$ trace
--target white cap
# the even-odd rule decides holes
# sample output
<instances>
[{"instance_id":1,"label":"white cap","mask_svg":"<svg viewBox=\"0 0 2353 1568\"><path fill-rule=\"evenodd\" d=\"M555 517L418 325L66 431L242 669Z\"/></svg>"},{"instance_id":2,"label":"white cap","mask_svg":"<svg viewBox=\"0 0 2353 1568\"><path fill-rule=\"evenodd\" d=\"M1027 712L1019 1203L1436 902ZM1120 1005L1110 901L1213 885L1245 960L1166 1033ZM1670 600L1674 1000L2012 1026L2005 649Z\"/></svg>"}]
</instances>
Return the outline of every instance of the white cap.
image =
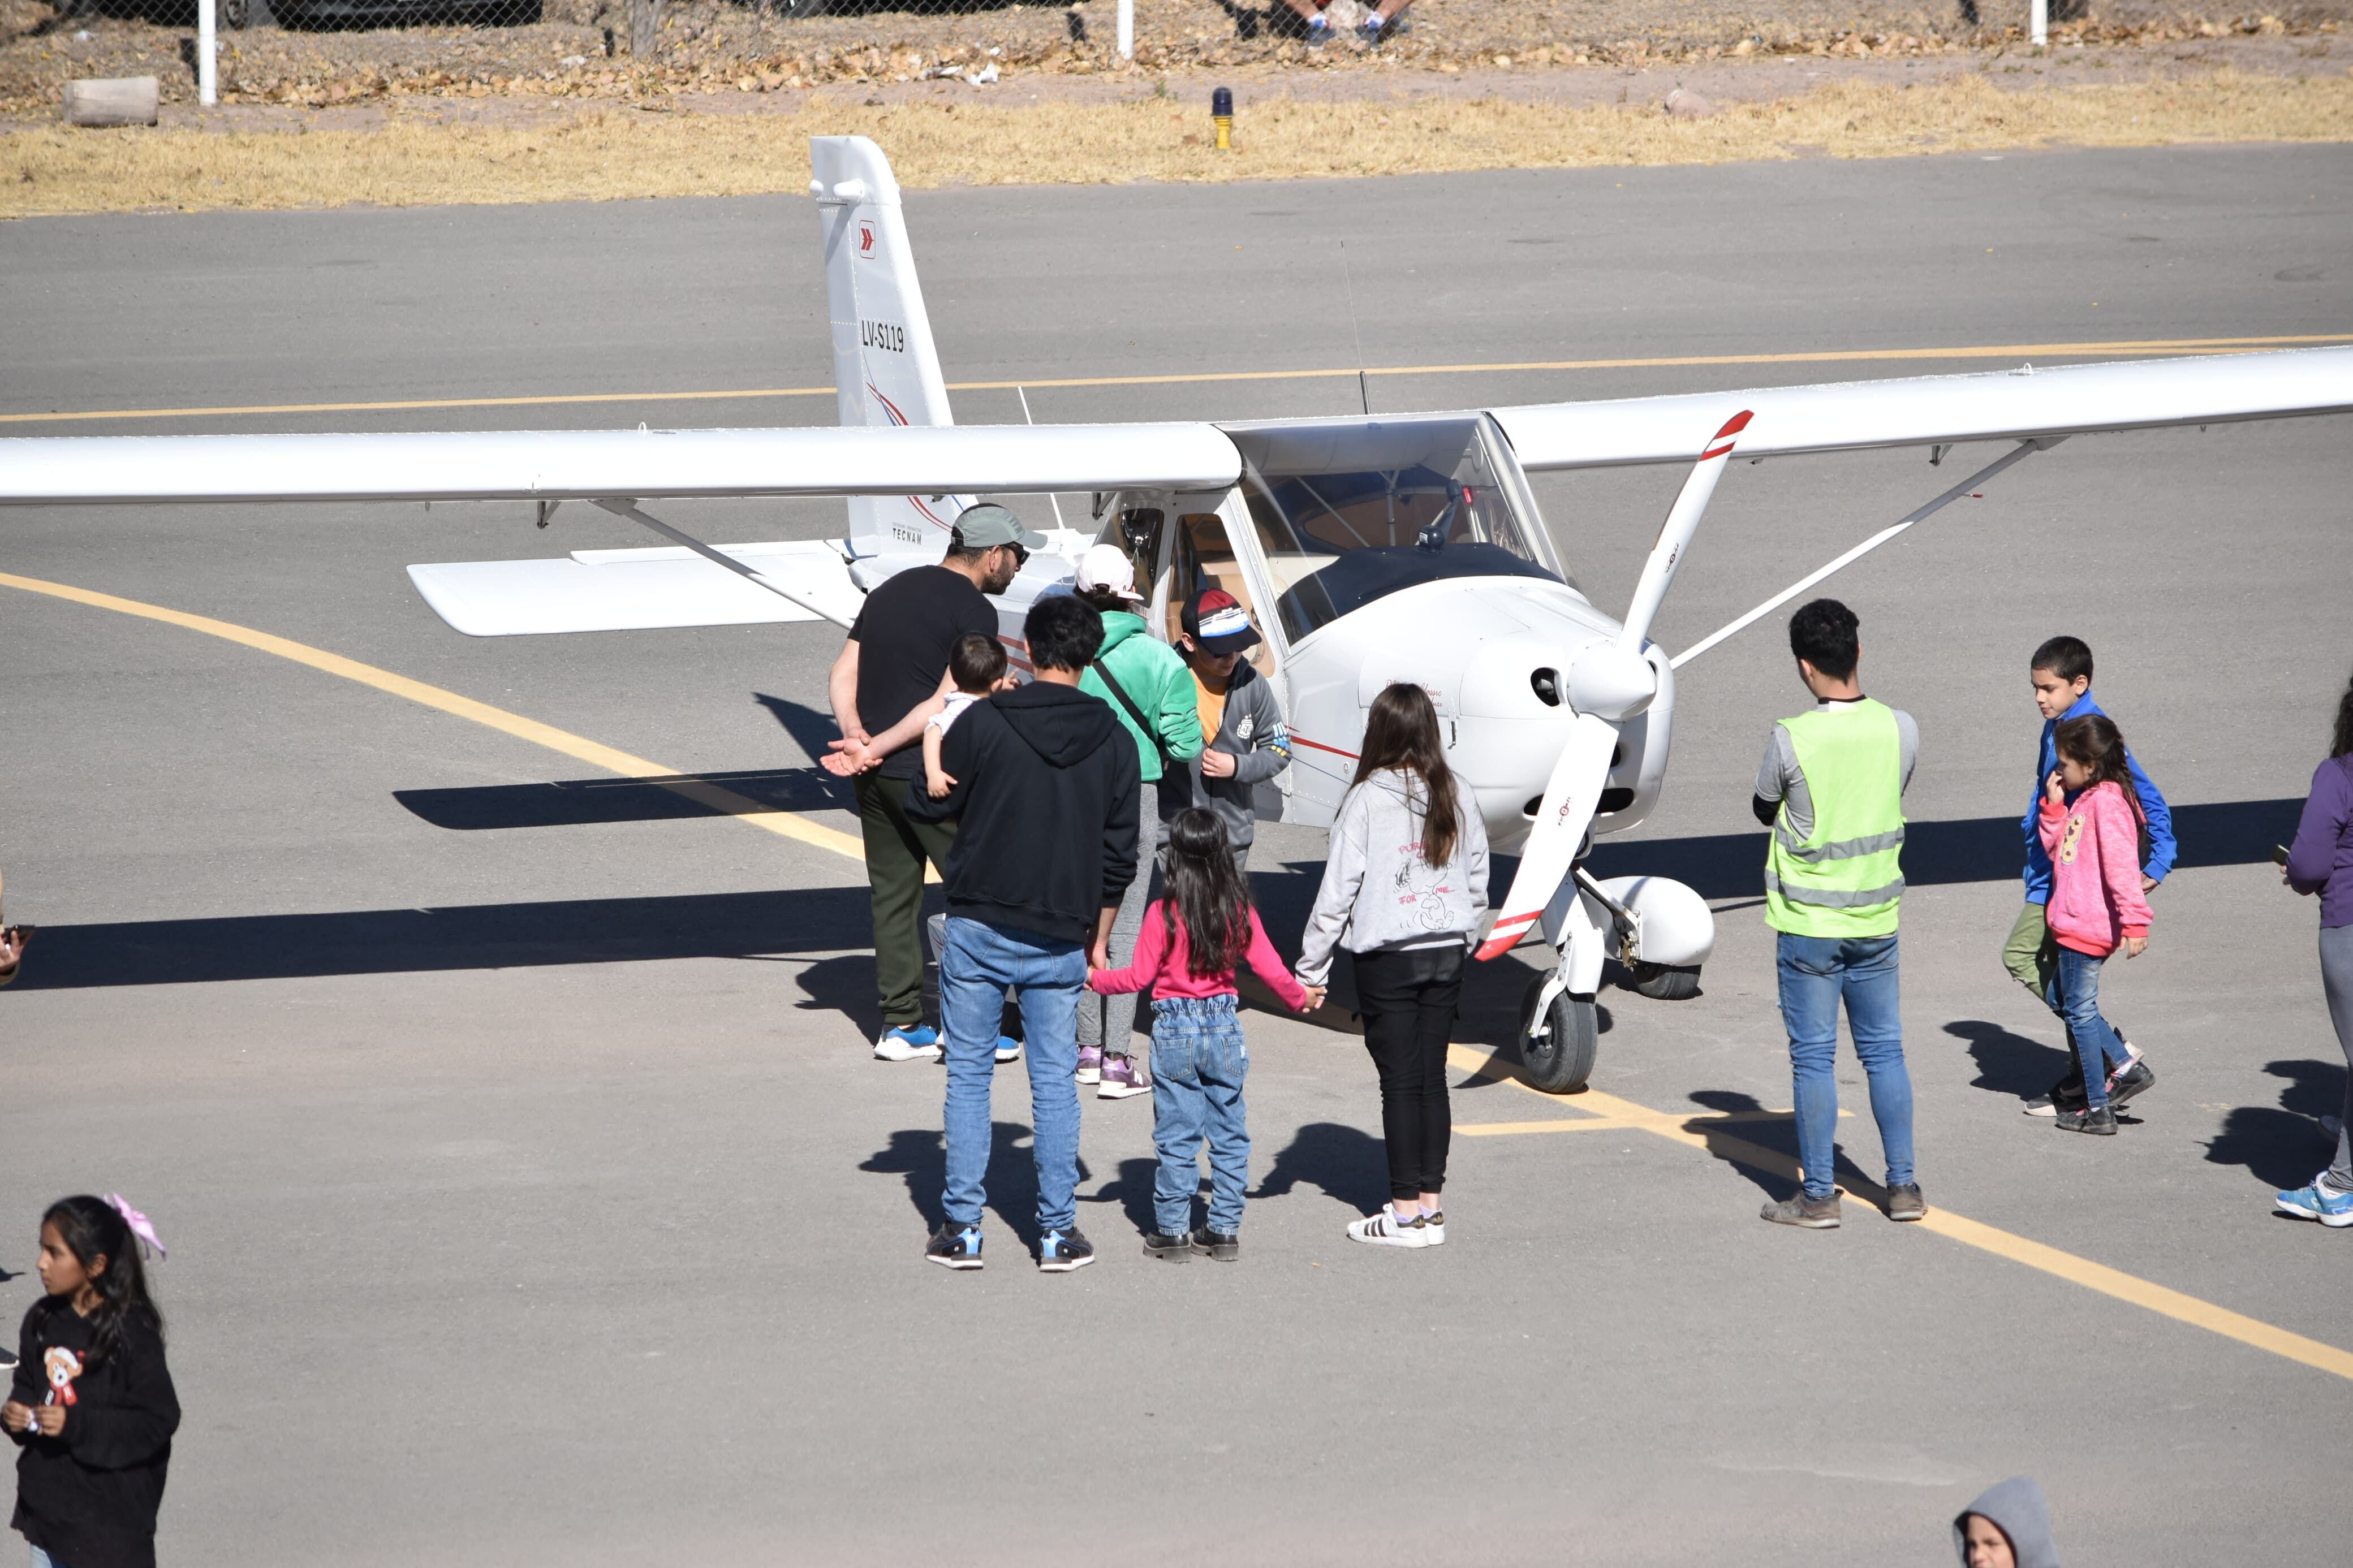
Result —
<instances>
[{"instance_id":1,"label":"white cap","mask_svg":"<svg viewBox=\"0 0 2353 1568\"><path fill-rule=\"evenodd\" d=\"M1131 602L1141 603L1143 596L1134 590L1134 567L1128 555L1115 544L1103 542L1092 546L1083 553L1077 567L1075 586L1082 593L1108 589Z\"/></svg>"}]
</instances>

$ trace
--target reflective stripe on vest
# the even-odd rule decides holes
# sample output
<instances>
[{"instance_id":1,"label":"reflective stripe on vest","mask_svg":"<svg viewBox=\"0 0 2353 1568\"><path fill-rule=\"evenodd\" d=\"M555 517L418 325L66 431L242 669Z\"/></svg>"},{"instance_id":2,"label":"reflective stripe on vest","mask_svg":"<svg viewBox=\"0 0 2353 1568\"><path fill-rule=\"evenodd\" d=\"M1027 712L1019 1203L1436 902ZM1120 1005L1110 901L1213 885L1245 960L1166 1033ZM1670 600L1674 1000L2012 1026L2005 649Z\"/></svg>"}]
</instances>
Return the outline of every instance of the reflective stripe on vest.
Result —
<instances>
[{"instance_id":1,"label":"reflective stripe on vest","mask_svg":"<svg viewBox=\"0 0 2353 1568\"><path fill-rule=\"evenodd\" d=\"M1905 888L1899 857L1905 832L1902 812L1901 739L1893 710L1878 701L1865 700L1848 707L1820 709L1783 721L1815 807L1812 832L1801 841L1788 825L1786 805L1775 823L1765 876L1769 926L1793 934L1832 937L1884 935L1895 930L1898 901Z\"/></svg>"}]
</instances>

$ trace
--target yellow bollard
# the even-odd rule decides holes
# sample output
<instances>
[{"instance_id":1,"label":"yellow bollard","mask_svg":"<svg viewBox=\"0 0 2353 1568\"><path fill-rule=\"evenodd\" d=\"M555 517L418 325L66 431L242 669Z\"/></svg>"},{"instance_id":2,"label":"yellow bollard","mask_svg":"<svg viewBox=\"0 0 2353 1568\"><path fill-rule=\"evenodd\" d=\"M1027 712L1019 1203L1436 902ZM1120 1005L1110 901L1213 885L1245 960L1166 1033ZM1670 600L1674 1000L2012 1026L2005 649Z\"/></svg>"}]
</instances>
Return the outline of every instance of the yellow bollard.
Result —
<instances>
[{"instance_id":1,"label":"yellow bollard","mask_svg":"<svg viewBox=\"0 0 2353 1568\"><path fill-rule=\"evenodd\" d=\"M1231 134L1233 120L1233 105L1232 93L1230 88L1219 86L1213 90L1212 102L1212 115L1216 132L1214 147L1216 151L1229 152L1232 151Z\"/></svg>"}]
</instances>

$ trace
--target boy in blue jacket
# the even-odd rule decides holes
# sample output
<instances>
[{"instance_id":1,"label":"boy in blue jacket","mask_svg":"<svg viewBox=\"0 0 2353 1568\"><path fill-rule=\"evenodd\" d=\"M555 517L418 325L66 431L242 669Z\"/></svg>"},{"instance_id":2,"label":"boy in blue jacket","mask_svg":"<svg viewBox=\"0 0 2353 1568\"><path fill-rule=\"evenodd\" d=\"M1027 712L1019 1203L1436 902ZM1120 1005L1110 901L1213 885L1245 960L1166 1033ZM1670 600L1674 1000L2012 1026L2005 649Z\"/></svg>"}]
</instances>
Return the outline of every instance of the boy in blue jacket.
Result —
<instances>
[{"instance_id":1,"label":"boy in blue jacket","mask_svg":"<svg viewBox=\"0 0 2353 1568\"><path fill-rule=\"evenodd\" d=\"M2061 721L2105 712L2089 692L2094 664L2090 647L2079 638L2062 635L2046 640L2032 655L2029 674L2038 707L2044 718L2032 790L2021 827L2026 847L2024 906L2003 948L2003 962L2010 973L2060 1015L2056 947L2044 920L2052 884L2052 864L2036 828L2042 790L2057 763L2053 734ZM2144 811L2144 889L2154 889L2173 867L2177 851L2168 806L2136 756L2128 756L2129 768ZM2123 1057L2109 1060L2108 1100L2115 1107L2152 1087L2156 1077L2137 1047L2110 1022ZM2023 1110L2028 1115L2049 1117L2086 1104L2084 1083L2070 1033L2070 1071L2044 1095L2028 1100Z\"/></svg>"}]
</instances>

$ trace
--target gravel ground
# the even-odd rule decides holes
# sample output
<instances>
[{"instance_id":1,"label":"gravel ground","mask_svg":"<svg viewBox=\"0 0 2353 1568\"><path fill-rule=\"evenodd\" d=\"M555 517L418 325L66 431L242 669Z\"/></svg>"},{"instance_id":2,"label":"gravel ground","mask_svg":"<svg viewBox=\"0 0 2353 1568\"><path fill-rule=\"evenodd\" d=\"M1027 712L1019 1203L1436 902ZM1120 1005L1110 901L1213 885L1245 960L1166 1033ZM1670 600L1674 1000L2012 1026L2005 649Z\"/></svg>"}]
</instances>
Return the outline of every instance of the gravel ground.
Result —
<instances>
[{"instance_id":1,"label":"gravel ground","mask_svg":"<svg viewBox=\"0 0 2353 1568\"><path fill-rule=\"evenodd\" d=\"M665 8L659 52L648 61L630 58L626 6L617 0L546 0L540 23L510 28L453 25L301 32L262 24L221 35L220 78L224 102L324 106L417 97L660 99L684 93L776 91L839 82L881 89L964 72L1086 78L1251 66L1309 84L1345 77L1361 90L1400 72L1510 71L1576 64L1650 65L1791 53L1854 59L1965 56L2017 42L2024 14L2017 0L1983 0L1981 26L1966 24L1956 5L1862 0L1417 0L1411 30L1375 52L1345 40L1312 52L1292 37L1289 12L1222 0L1135 0L1137 52L1131 67L1111 51L1112 0L1001 7L949 16L889 12L792 20L724 0L684 0ZM48 0L0 0L0 119L54 116L62 82L79 78L158 75L167 103L194 100L193 33L186 12L153 0L144 16L70 16ZM2336 33L2353 16L2353 0L2316 0L2261 15L2190 11L2124 0L2053 26L2054 43L2151 44L2191 39ZM1359 0L1334 0L1333 16L1346 22Z\"/></svg>"}]
</instances>

